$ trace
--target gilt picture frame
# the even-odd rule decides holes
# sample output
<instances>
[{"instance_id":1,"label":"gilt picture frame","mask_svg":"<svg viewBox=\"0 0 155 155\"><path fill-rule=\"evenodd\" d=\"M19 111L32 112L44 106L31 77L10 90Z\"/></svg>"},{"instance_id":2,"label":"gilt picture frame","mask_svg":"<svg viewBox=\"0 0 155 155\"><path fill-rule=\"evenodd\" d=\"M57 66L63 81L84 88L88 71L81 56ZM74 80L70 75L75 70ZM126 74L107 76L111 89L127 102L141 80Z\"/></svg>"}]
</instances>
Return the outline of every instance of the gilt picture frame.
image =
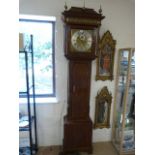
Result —
<instances>
[{"instance_id":1,"label":"gilt picture frame","mask_svg":"<svg viewBox=\"0 0 155 155\"><path fill-rule=\"evenodd\" d=\"M102 88L100 92L98 92L96 97L95 112L95 117L94 126L95 130L97 128L110 128L110 113L111 109L112 95L113 94L109 93L108 89L106 86Z\"/></svg>"},{"instance_id":2,"label":"gilt picture frame","mask_svg":"<svg viewBox=\"0 0 155 155\"><path fill-rule=\"evenodd\" d=\"M107 31L107 33L106 31L100 40L99 43L99 50L97 56L97 61L96 76L96 80L100 80L104 81L107 80L111 80L112 82L113 78L113 71L114 61L114 57L116 42L113 38L111 33L109 32L111 31Z\"/></svg>"}]
</instances>

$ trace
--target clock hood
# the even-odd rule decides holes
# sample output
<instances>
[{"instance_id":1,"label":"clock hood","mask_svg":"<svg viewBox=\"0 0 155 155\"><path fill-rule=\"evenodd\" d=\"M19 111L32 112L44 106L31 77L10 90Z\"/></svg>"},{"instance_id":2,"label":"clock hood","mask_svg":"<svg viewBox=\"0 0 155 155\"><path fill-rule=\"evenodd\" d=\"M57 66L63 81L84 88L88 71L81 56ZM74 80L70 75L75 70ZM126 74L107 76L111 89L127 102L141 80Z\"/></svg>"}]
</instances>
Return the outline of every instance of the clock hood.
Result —
<instances>
[{"instance_id":1,"label":"clock hood","mask_svg":"<svg viewBox=\"0 0 155 155\"><path fill-rule=\"evenodd\" d=\"M92 9L83 7L84 8L76 7L72 7L68 10L64 10L66 11L62 12L62 21L63 19L64 23L69 24L81 24L98 26L101 25L101 20L105 18L105 16L104 16L100 13L98 13Z\"/></svg>"}]
</instances>

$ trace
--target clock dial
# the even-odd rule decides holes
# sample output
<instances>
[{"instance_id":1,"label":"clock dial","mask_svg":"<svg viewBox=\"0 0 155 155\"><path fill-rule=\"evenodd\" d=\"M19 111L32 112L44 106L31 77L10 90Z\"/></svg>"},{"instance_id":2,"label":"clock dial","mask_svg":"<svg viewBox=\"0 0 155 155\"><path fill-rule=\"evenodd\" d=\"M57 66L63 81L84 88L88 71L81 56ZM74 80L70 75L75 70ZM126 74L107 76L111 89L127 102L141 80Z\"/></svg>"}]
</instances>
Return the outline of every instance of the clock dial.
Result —
<instances>
[{"instance_id":1,"label":"clock dial","mask_svg":"<svg viewBox=\"0 0 155 155\"><path fill-rule=\"evenodd\" d=\"M93 39L92 38L92 31L90 30L72 30L71 35L71 44L74 50L78 51L79 52L91 52L91 50L90 50L92 46Z\"/></svg>"}]
</instances>

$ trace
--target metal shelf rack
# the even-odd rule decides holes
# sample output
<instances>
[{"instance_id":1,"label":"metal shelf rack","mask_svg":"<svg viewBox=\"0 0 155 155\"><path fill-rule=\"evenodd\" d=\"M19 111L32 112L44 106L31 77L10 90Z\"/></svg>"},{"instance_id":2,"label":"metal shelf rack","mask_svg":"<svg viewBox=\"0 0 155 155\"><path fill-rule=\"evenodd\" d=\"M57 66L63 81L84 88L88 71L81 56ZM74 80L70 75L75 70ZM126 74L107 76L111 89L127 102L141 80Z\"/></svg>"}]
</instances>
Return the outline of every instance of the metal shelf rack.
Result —
<instances>
[{"instance_id":1,"label":"metal shelf rack","mask_svg":"<svg viewBox=\"0 0 155 155\"><path fill-rule=\"evenodd\" d=\"M22 132L27 132L27 136L26 138L28 142L25 146L19 146L19 155L35 155L38 149L37 138L37 128L36 115L36 111L35 92L35 83L34 64L33 45L33 37L31 34L29 37L29 42L28 46L23 49L24 50L19 50L19 55L23 54L24 58L23 60L25 64L25 77L26 91L19 92L19 98L24 98L26 99L27 111L27 116L20 116L19 119L19 134ZM22 36L23 37L24 37L23 33ZM18 137L22 139L20 136Z\"/></svg>"}]
</instances>

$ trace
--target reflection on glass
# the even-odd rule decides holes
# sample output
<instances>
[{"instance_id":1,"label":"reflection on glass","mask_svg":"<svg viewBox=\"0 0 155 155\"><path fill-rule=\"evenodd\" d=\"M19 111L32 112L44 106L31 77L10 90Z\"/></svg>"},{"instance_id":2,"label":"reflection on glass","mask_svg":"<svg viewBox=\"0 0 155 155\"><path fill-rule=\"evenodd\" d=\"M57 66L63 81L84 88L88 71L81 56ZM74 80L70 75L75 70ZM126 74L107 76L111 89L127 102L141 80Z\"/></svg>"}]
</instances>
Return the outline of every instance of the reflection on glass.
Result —
<instances>
[{"instance_id":1,"label":"reflection on glass","mask_svg":"<svg viewBox=\"0 0 155 155\"><path fill-rule=\"evenodd\" d=\"M99 70L101 75L105 74L109 75L110 69L110 55L104 55L106 54L102 55L101 59L100 60L100 65Z\"/></svg>"},{"instance_id":2,"label":"reflection on glass","mask_svg":"<svg viewBox=\"0 0 155 155\"><path fill-rule=\"evenodd\" d=\"M131 50L133 49L123 49L119 51L118 69L118 73L117 74L118 78L116 86L115 111L114 123L113 130L113 143L117 149L120 153L128 151L133 151L135 146L134 138L135 116L135 58L134 51Z\"/></svg>"},{"instance_id":3,"label":"reflection on glass","mask_svg":"<svg viewBox=\"0 0 155 155\"><path fill-rule=\"evenodd\" d=\"M128 90L126 106L125 121L124 133L123 134L124 136L122 145L123 149L123 151L127 151L132 150L135 148L135 138L134 133L135 129L134 131L135 125L135 61L134 52L132 52L131 55L130 71L129 80L129 86Z\"/></svg>"},{"instance_id":4,"label":"reflection on glass","mask_svg":"<svg viewBox=\"0 0 155 155\"><path fill-rule=\"evenodd\" d=\"M124 98L127 79L128 60L129 55L129 51L121 51L119 56L119 64L118 79L118 83L116 91L117 91L116 102L117 103L116 106L117 111L116 113L115 128L114 133L115 139L114 139L116 146L117 144L118 149L119 149L121 137L121 131L123 115L122 114L124 106L123 101L124 103Z\"/></svg>"},{"instance_id":5,"label":"reflection on glass","mask_svg":"<svg viewBox=\"0 0 155 155\"><path fill-rule=\"evenodd\" d=\"M100 103L99 101L99 105L98 112L99 110L98 119L98 123L103 123L107 120L108 108L108 103L105 101L101 101Z\"/></svg>"}]
</instances>

